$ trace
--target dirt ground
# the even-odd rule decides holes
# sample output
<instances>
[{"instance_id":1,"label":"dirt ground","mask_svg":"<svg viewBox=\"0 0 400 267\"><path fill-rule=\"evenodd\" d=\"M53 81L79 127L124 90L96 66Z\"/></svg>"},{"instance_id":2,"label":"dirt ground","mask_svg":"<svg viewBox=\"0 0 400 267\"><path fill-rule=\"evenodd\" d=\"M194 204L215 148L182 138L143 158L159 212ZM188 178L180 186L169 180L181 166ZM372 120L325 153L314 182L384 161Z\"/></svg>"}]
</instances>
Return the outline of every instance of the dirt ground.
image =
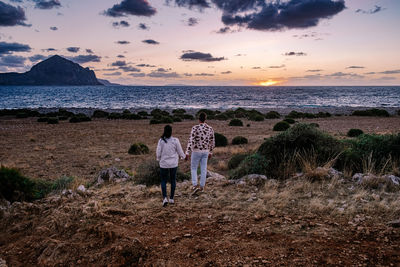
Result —
<instances>
[{"instance_id":1,"label":"dirt ground","mask_svg":"<svg viewBox=\"0 0 400 267\"><path fill-rule=\"evenodd\" d=\"M237 184L216 176L208 179L206 192L192 196L189 182L179 183L177 189L176 204L162 208L159 187L147 187L129 182L90 188L87 193L56 193L42 200L31 203L0 204L5 209L0 209L0 261L5 260L8 266L400 266L400 229L390 226L389 222L400 218L400 192L373 191L358 187L352 183L341 178L319 183L313 183L300 179L281 182L270 180L263 185ZM104 167L116 166L133 172L141 162L154 157L157 140L162 132L163 125L149 125L148 121L122 121L96 120L91 122L75 124L63 122L57 125L40 124L33 119L20 119L0 118L0 163L8 167L18 167L26 177L55 179L63 175L72 176L81 181L93 180ZM261 144L264 138L273 135L272 127L279 120L267 120L263 122L248 122L250 127L229 127L227 121L209 121L216 131L225 135L230 139L241 134L250 140L248 145L217 148L209 168L226 175L224 165L233 153L255 149ZM323 119L305 120L318 123L321 129L343 139L348 129L359 128L368 133L392 133L400 131L400 117L382 118L367 118L342 116ZM193 120L173 124L174 136L178 137L185 147ZM127 153L130 144L141 141L150 147L150 155L133 156ZM188 169L187 163L182 162L181 169Z\"/></svg>"}]
</instances>

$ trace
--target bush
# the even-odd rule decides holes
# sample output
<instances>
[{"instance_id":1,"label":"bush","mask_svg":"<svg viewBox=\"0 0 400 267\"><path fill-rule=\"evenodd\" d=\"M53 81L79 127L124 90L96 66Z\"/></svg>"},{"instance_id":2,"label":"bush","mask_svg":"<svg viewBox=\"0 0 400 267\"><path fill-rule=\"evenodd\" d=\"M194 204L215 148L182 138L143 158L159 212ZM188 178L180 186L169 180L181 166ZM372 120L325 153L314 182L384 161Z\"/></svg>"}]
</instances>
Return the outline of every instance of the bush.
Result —
<instances>
[{"instance_id":1,"label":"bush","mask_svg":"<svg viewBox=\"0 0 400 267\"><path fill-rule=\"evenodd\" d=\"M249 116L249 120L252 121L264 121L264 116L259 114L252 114Z\"/></svg>"},{"instance_id":2,"label":"bush","mask_svg":"<svg viewBox=\"0 0 400 267\"><path fill-rule=\"evenodd\" d=\"M121 119L123 118L123 114L115 112L110 113L107 117L107 119L113 119L111 120Z\"/></svg>"},{"instance_id":3,"label":"bush","mask_svg":"<svg viewBox=\"0 0 400 267\"><path fill-rule=\"evenodd\" d=\"M237 136L233 138L232 141L232 145L248 144L246 143L248 143L248 139L242 136Z\"/></svg>"},{"instance_id":4,"label":"bush","mask_svg":"<svg viewBox=\"0 0 400 267\"><path fill-rule=\"evenodd\" d=\"M101 110L95 110L93 113L92 117L95 118L107 118L109 116L109 112L108 112Z\"/></svg>"},{"instance_id":5,"label":"bush","mask_svg":"<svg viewBox=\"0 0 400 267\"><path fill-rule=\"evenodd\" d=\"M182 122L182 119L181 118L177 116L173 116L173 118L172 116L173 122Z\"/></svg>"},{"instance_id":6,"label":"bush","mask_svg":"<svg viewBox=\"0 0 400 267\"><path fill-rule=\"evenodd\" d=\"M273 131L284 131L290 128L290 124L288 122L284 121L279 121L281 122L276 123L273 128Z\"/></svg>"},{"instance_id":7,"label":"bush","mask_svg":"<svg viewBox=\"0 0 400 267\"><path fill-rule=\"evenodd\" d=\"M267 172L268 167L268 163L267 159L263 156L257 153L254 154L249 156L248 156L240 163L238 167L231 172L230 177L232 179L239 179L246 175L251 174L260 174L265 175Z\"/></svg>"},{"instance_id":8,"label":"bush","mask_svg":"<svg viewBox=\"0 0 400 267\"><path fill-rule=\"evenodd\" d=\"M29 116L29 114L28 113L24 113L20 112L22 113L17 113L16 116L16 118L28 118Z\"/></svg>"},{"instance_id":9,"label":"bush","mask_svg":"<svg viewBox=\"0 0 400 267\"><path fill-rule=\"evenodd\" d=\"M11 202L18 201L30 201L44 197L47 194L51 191L51 183L46 181L40 180L33 180L22 175L18 170L11 168L7 168L2 166L0 169L0 198L2 197Z\"/></svg>"},{"instance_id":10,"label":"bush","mask_svg":"<svg viewBox=\"0 0 400 267\"><path fill-rule=\"evenodd\" d=\"M350 137L358 137L359 135L363 134L363 131L360 129L351 129L347 132L347 136Z\"/></svg>"},{"instance_id":11,"label":"bush","mask_svg":"<svg viewBox=\"0 0 400 267\"><path fill-rule=\"evenodd\" d=\"M140 115L132 113L126 113L124 114L123 115L123 119L134 120L139 120L143 118Z\"/></svg>"},{"instance_id":12,"label":"bush","mask_svg":"<svg viewBox=\"0 0 400 267\"><path fill-rule=\"evenodd\" d=\"M372 116L385 117L389 117L390 115L387 110L381 109L370 109L366 110L357 110L352 113L353 116Z\"/></svg>"},{"instance_id":13,"label":"bush","mask_svg":"<svg viewBox=\"0 0 400 267\"><path fill-rule=\"evenodd\" d=\"M172 110L172 113L175 114L182 114L186 113L186 110L184 109L176 109Z\"/></svg>"},{"instance_id":14,"label":"bush","mask_svg":"<svg viewBox=\"0 0 400 267\"><path fill-rule=\"evenodd\" d=\"M163 116L156 119L154 118L150 120L150 124L172 124L174 121L172 117L167 117Z\"/></svg>"},{"instance_id":15,"label":"bush","mask_svg":"<svg viewBox=\"0 0 400 267\"><path fill-rule=\"evenodd\" d=\"M147 154L149 153L149 149L145 144L141 143L135 143L134 145L133 143L128 151L129 154L136 155Z\"/></svg>"},{"instance_id":16,"label":"bush","mask_svg":"<svg viewBox=\"0 0 400 267\"><path fill-rule=\"evenodd\" d=\"M134 179L135 183L140 184L144 184L147 186L155 185L159 185L161 181L160 176L160 171L159 162L155 160L150 160L143 163L138 167L136 176L134 176ZM184 173L182 173L178 168L176 180L179 181L189 180L190 176Z\"/></svg>"},{"instance_id":17,"label":"bush","mask_svg":"<svg viewBox=\"0 0 400 267\"><path fill-rule=\"evenodd\" d=\"M274 111L272 111L268 112L265 116L265 118L270 119L277 119L281 117L281 116L278 112Z\"/></svg>"},{"instance_id":18,"label":"bush","mask_svg":"<svg viewBox=\"0 0 400 267\"><path fill-rule=\"evenodd\" d=\"M139 111L138 114L140 116L144 117L151 116L145 111Z\"/></svg>"},{"instance_id":19,"label":"bush","mask_svg":"<svg viewBox=\"0 0 400 267\"><path fill-rule=\"evenodd\" d=\"M62 176L53 182L52 189L53 191L57 191L59 192L65 189L66 189L70 188L71 184L74 180L74 178L72 177L66 176Z\"/></svg>"},{"instance_id":20,"label":"bush","mask_svg":"<svg viewBox=\"0 0 400 267\"><path fill-rule=\"evenodd\" d=\"M158 109L155 109L151 111L151 116L152 114L153 118L157 118L156 119L160 118L164 116L170 116L169 112Z\"/></svg>"},{"instance_id":21,"label":"bush","mask_svg":"<svg viewBox=\"0 0 400 267\"><path fill-rule=\"evenodd\" d=\"M313 127L319 128L319 124L317 123L310 123L309 125Z\"/></svg>"},{"instance_id":22,"label":"bush","mask_svg":"<svg viewBox=\"0 0 400 267\"><path fill-rule=\"evenodd\" d=\"M49 118L47 117L39 117L37 120L37 122L47 122Z\"/></svg>"},{"instance_id":23,"label":"bush","mask_svg":"<svg viewBox=\"0 0 400 267\"><path fill-rule=\"evenodd\" d=\"M232 156L228 163L228 169L231 170L232 170L238 167L243 160L248 156L249 156L249 154L241 153L240 154L236 154Z\"/></svg>"},{"instance_id":24,"label":"bush","mask_svg":"<svg viewBox=\"0 0 400 267\"><path fill-rule=\"evenodd\" d=\"M188 120L194 120L195 118L193 115L189 114L184 114L183 117L183 119Z\"/></svg>"},{"instance_id":25,"label":"bush","mask_svg":"<svg viewBox=\"0 0 400 267\"><path fill-rule=\"evenodd\" d=\"M59 119L55 117L50 117L52 118L48 118L47 123L50 124L58 124L59 123Z\"/></svg>"},{"instance_id":26,"label":"bush","mask_svg":"<svg viewBox=\"0 0 400 267\"><path fill-rule=\"evenodd\" d=\"M286 118L282 121L284 121L290 124L294 124L295 122L295 120L291 118Z\"/></svg>"},{"instance_id":27,"label":"bush","mask_svg":"<svg viewBox=\"0 0 400 267\"><path fill-rule=\"evenodd\" d=\"M91 121L91 118L82 113L80 113L75 115L68 121L71 123L77 123L82 122Z\"/></svg>"},{"instance_id":28,"label":"bush","mask_svg":"<svg viewBox=\"0 0 400 267\"><path fill-rule=\"evenodd\" d=\"M243 126L243 122L239 119L233 119L229 122L229 126Z\"/></svg>"},{"instance_id":29,"label":"bush","mask_svg":"<svg viewBox=\"0 0 400 267\"><path fill-rule=\"evenodd\" d=\"M216 120L227 120L230 118L224 113L222 113L217 115L214 117Z\"/></svg>"},{"instance_id":30,"label":"bush","mask_svg":"<svg viewBox=\"0 0 400 267\"><path fill-rule=\"evenodd\" d=\"M224 147L228 145L228 140L223 134L215 133L214 132L215 142L215 146L218 147Z\"/></svg>"}]
</instances>

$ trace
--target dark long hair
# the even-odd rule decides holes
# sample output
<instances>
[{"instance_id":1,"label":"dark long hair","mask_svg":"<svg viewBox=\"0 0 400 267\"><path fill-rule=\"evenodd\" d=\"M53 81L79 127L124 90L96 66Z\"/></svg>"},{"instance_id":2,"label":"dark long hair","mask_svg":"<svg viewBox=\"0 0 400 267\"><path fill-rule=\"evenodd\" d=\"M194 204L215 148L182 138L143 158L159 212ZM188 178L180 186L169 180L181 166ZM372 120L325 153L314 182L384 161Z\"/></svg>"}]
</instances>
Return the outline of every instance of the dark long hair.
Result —
<instances>
[{"instance_id":1,"label":"dark long hair","mask_svg":"<svg viewBox=\"0 0 400 267\"><path fill-rule=\"evenodd\" d=\"M172 127L170 125L166 125L164 128L164 131L162 136L161 137L162 140L166 143L167 143L167 140L166 139L171 137L172 135Z\"/></svg>"}]
</instances>

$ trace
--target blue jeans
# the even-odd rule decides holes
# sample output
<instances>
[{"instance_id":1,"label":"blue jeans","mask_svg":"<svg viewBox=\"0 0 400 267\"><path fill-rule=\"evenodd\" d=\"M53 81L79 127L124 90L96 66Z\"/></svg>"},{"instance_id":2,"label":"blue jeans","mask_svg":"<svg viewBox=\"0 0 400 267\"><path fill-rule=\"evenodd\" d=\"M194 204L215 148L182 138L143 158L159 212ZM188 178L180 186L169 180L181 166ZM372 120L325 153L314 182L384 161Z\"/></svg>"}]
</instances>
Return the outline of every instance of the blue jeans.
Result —
<instances>
[{"instance_id":1,"label":"blue jeans","mask_svg":"<svg viewBox=\"0 0 400 267\"><path fill-rule=\"evenodd\" d=\"M191 159L191 174L192 182L193 186L197 186L197 170L200 163L201 176L200 177L200 186L204 188L206 181L207 167L207 163L209 152L192 152Z\"/></svg>"},{"instance_id":2,"label":"blue jeans","mask_svg":"<svg viewBox=\"0 0 400 267\"><path fill-rule=\"evenodd\" d=\"M160 168L161 184L161 186L163 198L166 198L167 196L167 190L166 186L168 178L169 177L170 178L171 186L171 190L170 199L174 199L174 195L176 186L176 179L177 167L173 168Z\"/></svg>"}]
</instances>

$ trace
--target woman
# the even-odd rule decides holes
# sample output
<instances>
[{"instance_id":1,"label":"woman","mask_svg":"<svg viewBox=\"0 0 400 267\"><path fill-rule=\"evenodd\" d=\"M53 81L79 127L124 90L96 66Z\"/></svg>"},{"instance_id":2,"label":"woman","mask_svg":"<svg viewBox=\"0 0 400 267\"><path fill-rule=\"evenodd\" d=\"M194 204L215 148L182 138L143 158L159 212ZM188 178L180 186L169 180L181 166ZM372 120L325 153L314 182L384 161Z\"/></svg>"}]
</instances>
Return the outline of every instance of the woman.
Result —
<instances>
[{"instance_id":1,"label":"woman","mask_svg":"<svg viewBox=\"0 0 400 267\"><path fill-rule=\"evenodd\" d=\"M163 200L162 204L164 208L169 203L174 204L174 195L176 184L176 176L179 158L184 159L186 156L183 151L179 139L172 137L172 128L169 124L164 127L164 132L160 139L158 143L156 154L158 160L160 164L161 188L162 190ZM171 185L171 193L168 201L166 187L168 176L170 177Z\"/></svg>"}]
</instances>

